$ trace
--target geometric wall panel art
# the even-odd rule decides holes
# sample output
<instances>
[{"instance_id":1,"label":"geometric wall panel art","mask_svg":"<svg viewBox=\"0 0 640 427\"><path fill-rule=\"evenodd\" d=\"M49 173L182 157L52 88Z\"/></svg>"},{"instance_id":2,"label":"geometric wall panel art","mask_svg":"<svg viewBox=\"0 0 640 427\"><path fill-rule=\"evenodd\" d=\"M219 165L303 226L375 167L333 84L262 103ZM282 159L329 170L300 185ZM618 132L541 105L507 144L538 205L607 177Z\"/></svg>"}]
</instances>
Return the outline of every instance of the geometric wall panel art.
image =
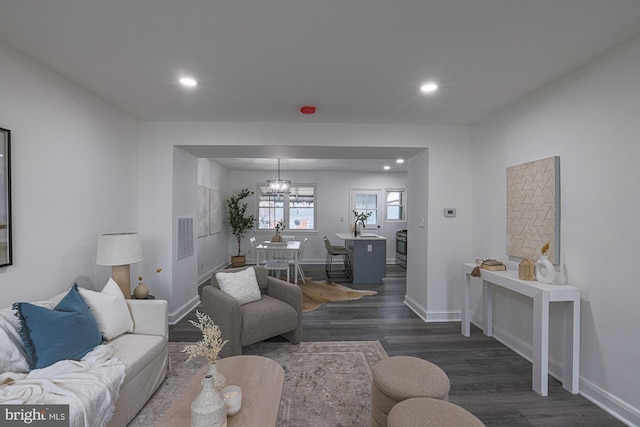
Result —
<instances>
[{"instance_id":1,"label":"geometric wall panel art","mask_svg":"<svg viewBox=\"0 0 640 427\"><path fill-rule=\"evenodd\" d=\"M222 220L223 216L221 194L219 189L210 188L210 201L209 215L210 219L209 224L210 227L209 234L216 234L222 232Z\"/></svg>"},{"instance_id":2,"label":"geometric wall panel art","mask_svg":"<svg viewBox=\"0 0 640 427\"><path fill-rule=\"evenodd\" d=\"M560 263L560 160L559 155L539 160L525 163L507 168L507 255L518 258L538 259L541 253L541 249L546 243L550 243L550 247L547 253L551 262L556 265Z\"/></svg>"},{"instance_id":3,"label":"geometric wall panel art","mask_svg":"<svg viewBox=\"0 0 640 427\"><path fill-rule=\"evenodd\" d=\"M197 221L196 225L197 229L197 237L203 237L209 235L210 226L209 224L210 218L209 213L210 197L210 193L209 188L205 187L206 186L196 185L197 197L197 201L198 205L197 208Z\"/></svg>"}]
</instances>

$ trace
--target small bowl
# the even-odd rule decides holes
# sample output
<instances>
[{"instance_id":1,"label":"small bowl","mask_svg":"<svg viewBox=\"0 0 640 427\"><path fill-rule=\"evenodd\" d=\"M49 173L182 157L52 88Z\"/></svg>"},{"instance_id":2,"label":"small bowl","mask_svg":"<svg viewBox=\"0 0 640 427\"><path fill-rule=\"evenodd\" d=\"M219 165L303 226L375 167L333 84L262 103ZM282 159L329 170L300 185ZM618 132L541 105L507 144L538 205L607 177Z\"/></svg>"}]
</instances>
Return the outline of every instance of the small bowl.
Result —
<instances>
[{"instance_id":1,"label":"small bowl","mask_svg":"<svg viewBox=\"0 0 640 427\"><path fill-rule=\"evenodd\" d=\"M232 416L239 412L241 408L242 398L242 392L240 387L236 385L231 385L224 387L221 391L222 395L225 401L228 416Z\"/></svg>"}]
</instances>

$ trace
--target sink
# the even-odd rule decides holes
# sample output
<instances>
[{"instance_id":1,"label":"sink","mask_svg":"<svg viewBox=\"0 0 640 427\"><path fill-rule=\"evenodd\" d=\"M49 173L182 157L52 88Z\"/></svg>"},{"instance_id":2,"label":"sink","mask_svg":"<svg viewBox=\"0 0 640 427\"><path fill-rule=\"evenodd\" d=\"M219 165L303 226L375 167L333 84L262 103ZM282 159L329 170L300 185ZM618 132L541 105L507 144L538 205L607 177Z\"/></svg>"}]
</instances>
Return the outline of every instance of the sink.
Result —
<instances>
[{"instance_id":1,"label":"sink","mask_svg":"<svg viewBox=\"0 0 640 427\"><path fill-rule=\"evenodd\" d=\"M358 237L367 238L379 238L381 237L375 234L365 233L362 234L358 235Z\"/></svg>"}]
</instances>

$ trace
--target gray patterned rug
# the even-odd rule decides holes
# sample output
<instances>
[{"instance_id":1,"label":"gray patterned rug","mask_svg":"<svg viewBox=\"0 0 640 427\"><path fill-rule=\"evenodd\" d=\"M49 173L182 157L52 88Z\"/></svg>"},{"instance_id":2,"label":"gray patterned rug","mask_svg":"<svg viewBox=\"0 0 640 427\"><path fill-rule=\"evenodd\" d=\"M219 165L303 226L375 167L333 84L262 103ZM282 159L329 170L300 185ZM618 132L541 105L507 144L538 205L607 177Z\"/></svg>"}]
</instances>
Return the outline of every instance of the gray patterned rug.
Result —
<instances>
[{"instance_id":1,"label":"gray patterned rug","mask_svg":"<svg viewBox=\"0 0 640 427\"><path fill-rule=\"evenodd\" d=\"M285 372L285 379L277 424L278 427L324 427L370 426L370 416L371 368L380 360L388 356L379 341L344 341L342 342L305 342L295 345L285 342L264 342L243 348L244 354L259 355L273 359L283 367ZM169 343L172 368L163 384L136 417L128 426L153 426L157 420L168 408L193 375L206 362L197 360L185 364L186 356L181 351L185 343Z\"/></svg>"}]
</instances>

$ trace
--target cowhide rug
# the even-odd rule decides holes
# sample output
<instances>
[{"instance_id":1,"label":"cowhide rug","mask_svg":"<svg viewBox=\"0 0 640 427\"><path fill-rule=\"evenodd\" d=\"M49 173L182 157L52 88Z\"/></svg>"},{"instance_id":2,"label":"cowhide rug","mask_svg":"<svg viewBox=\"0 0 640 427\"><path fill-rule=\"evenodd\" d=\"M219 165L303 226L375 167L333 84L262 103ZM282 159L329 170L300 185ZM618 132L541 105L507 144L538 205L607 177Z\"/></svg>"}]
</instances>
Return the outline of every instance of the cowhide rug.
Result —
<instances>
[{"instance_id":1,"label":"cowhide rug","mask_svg":"<svg viewBox=\"0 0 640 427\"><path fill-rule=\"evenodd\" d=\"M299 284L303 294L303 312L306 312L315 310L325 303L333 301L342 301L357 300L365 296L377 295L377 291L355 290L336 283L324 281L318 281L308 278L306 282Z\"/></svg>"}]
</instances>

